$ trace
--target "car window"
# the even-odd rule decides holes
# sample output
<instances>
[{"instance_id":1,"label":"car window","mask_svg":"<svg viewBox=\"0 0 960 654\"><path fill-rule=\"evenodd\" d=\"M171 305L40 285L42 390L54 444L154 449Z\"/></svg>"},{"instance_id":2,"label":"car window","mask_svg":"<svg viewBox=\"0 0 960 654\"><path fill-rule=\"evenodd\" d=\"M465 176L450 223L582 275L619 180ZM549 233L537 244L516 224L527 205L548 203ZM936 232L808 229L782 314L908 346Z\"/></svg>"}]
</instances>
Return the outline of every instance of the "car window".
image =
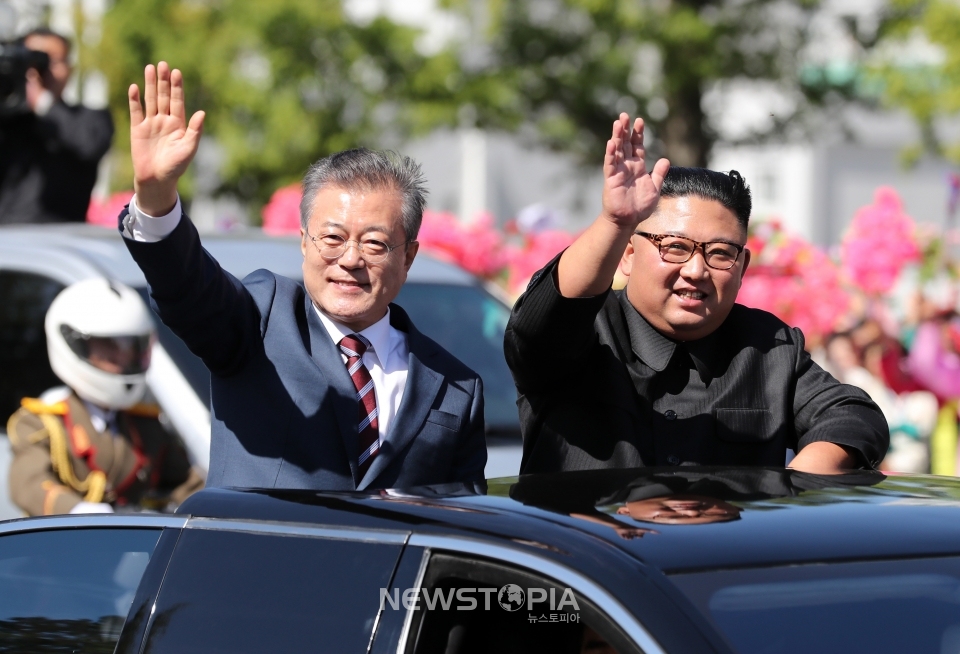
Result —
<instances>
[{"instance_id":1,"label":"car window","mask_svg":"<svg viewBox=\"0 0 960 654\"><path fill-rule=\"evenodd\" d=\"M65 286L45 276L20 271L0 270L0 414L2 423L19 408L21 399L27 396L36 397L48 389L61 384L49 365L44 327L44 320L47 310L55 297Z\"/></svg>"},{"instance_id":2,"label":"car window","mask_svg":"<svg viewBox=\"0 0 960 654\"><path fill-rule=\"evenodd\" d=\"M378 612L379 589L388 586L402 548L401 544L386 544L282 535L267 535L214 530L186 529L180 538L163 582L147 637L147 652L152 654L229 652L233 654L272 652L366 652Z\"/></svg>"},{"instance_id":3,"label":"car window","mask_svg":"<svg viewBox=\"0 0 960 654\"><path fill-rule=\"evenodd\" d=\"M0 652L113 652L140 580L161 533L160 529L90 529L38 531L0 536Z\"/></svg>"},{"instance_id":4,"label":"car window","mask_svg":"<svg viewBox=\"0 0 960 654\"><path fill-rule=\"evenodd\" d=\"M591 602L574 589L559 584L532 571L487 560L451 554L436 553L431 556L419 593L407 596L411 600L404 607L394 608L395 604L403 604L403 594L384 598L385 610L414 609L405 653L410 654L429 654L435 652L450 654L492 654L502 652L518 654L549 652L560 654L625 654L639 651L626 635Z\"/></svg>"},{"instance_id":5,"label":"car window","mask_svg":"<svg viewBox=\"0 0 960 654\"><path fill-rule=\"evenodd\" d=\"M917 654L960 653L960 558L933 558L717 571L674 575L670 578L712 622L725 637L734 650L742 654L769 652L784 654L816 652L844 652L850 654L882 652L909 652Z\"/></svg>"},{"instance_id":6,"label":"car window","mask_svg":"<svg viewBox=\"0 0 960 654\"><path fill-rule=\"evenodd\" d=\"M510 308L479 286L471 286L411 282L403 285L396 301L408 314L419 330L431 338L480 375L484 385L485 421L488 432L502 432L519 435L519 423L516 404L517 396L515 386L503 353L504 332L510 312Z\"/></svg>"}]
</instances>

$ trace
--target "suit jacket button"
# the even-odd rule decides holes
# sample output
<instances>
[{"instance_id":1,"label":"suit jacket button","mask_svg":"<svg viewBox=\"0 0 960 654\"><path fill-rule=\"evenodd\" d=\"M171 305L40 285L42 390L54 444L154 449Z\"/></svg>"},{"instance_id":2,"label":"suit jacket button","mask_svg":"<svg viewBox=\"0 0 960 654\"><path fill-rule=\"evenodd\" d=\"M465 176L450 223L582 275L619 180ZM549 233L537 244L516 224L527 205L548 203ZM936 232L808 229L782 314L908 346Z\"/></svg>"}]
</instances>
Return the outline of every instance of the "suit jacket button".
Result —
<instances>
[{"instance_id":1,"label":"suit jacket button","mask_svg":"<svg viewBox=\"0 0 960 654\"><path fill-rule=\"evenodd\" d=\"M663 414L664 417L668 420L674 420L678 417L677 416L676 412L668 409Z\"/></svg>"},{"instance_id":2,"label":"suit jacket button","mask_svg":"<svg viewBox=\"0 0 960 654\"><path fill-rule=\"evenodd\" d=\"M680 462L680 458L675 455L671 455L667 456L667 461L669 465L678 465Z\"/></svg>"}]
</instances>

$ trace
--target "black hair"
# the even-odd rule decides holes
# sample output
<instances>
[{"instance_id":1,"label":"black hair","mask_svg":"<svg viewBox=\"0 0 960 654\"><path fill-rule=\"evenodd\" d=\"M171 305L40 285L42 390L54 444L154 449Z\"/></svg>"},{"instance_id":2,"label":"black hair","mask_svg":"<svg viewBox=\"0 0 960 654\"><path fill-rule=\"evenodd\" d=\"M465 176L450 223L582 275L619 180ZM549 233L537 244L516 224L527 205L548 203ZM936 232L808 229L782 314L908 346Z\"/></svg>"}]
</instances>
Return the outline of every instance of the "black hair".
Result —
<instances>
[{"instance_id":1,"label":"black hair","mask_svg":"<svg viewBox=\"0 0 960 654\"><path fill-rule=\"evenodd\" d=\"M68 57L72 49L72 42L64 35L45 27L38 27L31 30L18 39L18 44L23 45L29 37L35 36L42 37L53 37L59 39L64 45L66 50L66 54Z\"/></svg>"},{"instance_id":2,"label":"black hair","mask_svg":"<svg viewBox=\"0 0 960 654\"><path fill-rule=\"evenodd\" d=\"M747 229L752 208L752 201L750 188L738 171L732 170L726 173L695 167L671 167L663 182L660 193L661 197L679 197L694 196L707 200L715 200L725 207L733 211L742 227Z\"/></svg>"}]
</instances>

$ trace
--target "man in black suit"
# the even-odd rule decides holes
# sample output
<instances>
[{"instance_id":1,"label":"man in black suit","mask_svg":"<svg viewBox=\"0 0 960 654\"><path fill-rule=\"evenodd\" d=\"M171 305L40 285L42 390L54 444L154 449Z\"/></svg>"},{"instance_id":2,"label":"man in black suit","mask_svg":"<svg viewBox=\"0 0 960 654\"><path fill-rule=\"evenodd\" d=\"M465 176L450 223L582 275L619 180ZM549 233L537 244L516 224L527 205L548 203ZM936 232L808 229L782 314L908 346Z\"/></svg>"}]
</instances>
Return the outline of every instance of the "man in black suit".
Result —
<instances>
[{"instance_id":1,"label":"man in black suit","mask_svg":"<svg viewBox=\"0 0 960 654\"><path fill-rule=\"evenodd\" d=\"M81 222L85 220L92 190L96 182L99 161L109 149L113 133L113 124L109 112L65 103L61 96L71 74L69 41L61 35L46 29L36 29L20 39L24 48L47 54L49 64L41 70L30 68L25 73L25 105L17 110L0 110L0 223Z\"/></svg>"},{"instance_id":2,"label":"man in black suit","mask_svg":"<svg viewBox=\"0 0 960 654\"><path fill-rule=\"evenodd\" d=\"M196 152L204 116L200 111L186 121L181 73L163 63L146 68L145 107L135 84L130 87L131 143L136 195L119 219L127 247L148 279L152 300L161 317L207 365L211 372L211 462L207 485L220 486L349 490L482 481L486 456L482 387L480 377L416 329L401 308L393 304L418 250L416 237L426 199L419 166L408 158L358 148L321 159L305 174L301 207L303 284L260 269L241 281L226 273L202 247L196 230L182 211L176 184Z\"/></svg>"},{"instance_id":3,"label":"man in black suit","mask_svg":"<svg viewBox=\"0 0 960 654\"><path fill-rule=\"evenodd\" d=\"M567 250L538 272L514 307L505 337L505 353L517 385L524 450L521 473L653 465L783 465L789 449L797 453L791 467L808 472L833 473L850 468L874 468L881 462L890 441L885 417L863 391L840 383L809 359L802 335L769 313L734 304L751 255L745 247L751 206L750 191L739 174L688 168L672 169L665 159L646 172L642 120L620 114L606 147L602 214ZM624 291L610 291L617 267L629 279Z\"/></svg>"}]
</instances>

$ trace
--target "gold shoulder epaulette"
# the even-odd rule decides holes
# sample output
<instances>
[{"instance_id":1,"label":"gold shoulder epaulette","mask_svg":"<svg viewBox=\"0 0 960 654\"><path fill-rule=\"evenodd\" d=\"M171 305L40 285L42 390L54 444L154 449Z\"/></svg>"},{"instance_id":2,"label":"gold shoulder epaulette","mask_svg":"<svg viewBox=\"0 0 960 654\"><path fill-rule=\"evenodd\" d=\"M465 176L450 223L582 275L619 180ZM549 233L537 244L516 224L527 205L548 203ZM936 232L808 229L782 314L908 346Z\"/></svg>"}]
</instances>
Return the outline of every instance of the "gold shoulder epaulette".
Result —
<instances>
[{"instance_id":1,"label":"gold shoulder epaulette","mask_svg":"<svg viewBox=\"0 0 960 654\"><path fill-rule=\"evenodd\" d=\"M52 403L47 403L38 398L32 398L26 397L21 400L21 406L28 411L36 415L57 415L62 416L68 413L68 404L64 401Z\"/></svg>"},{"instance_id":2,"label":"gold shoulder epaulette","mask_svg":"<svg viewBox=\"0 0 960 654\"><path fill-rule=\"evenodd\" d=\"M140 403L132 406L125 410L128 413L134 416L139 417L152 418L157 419L160 413L160 407L155 404Z\"/></svg>"}]
</instances>

